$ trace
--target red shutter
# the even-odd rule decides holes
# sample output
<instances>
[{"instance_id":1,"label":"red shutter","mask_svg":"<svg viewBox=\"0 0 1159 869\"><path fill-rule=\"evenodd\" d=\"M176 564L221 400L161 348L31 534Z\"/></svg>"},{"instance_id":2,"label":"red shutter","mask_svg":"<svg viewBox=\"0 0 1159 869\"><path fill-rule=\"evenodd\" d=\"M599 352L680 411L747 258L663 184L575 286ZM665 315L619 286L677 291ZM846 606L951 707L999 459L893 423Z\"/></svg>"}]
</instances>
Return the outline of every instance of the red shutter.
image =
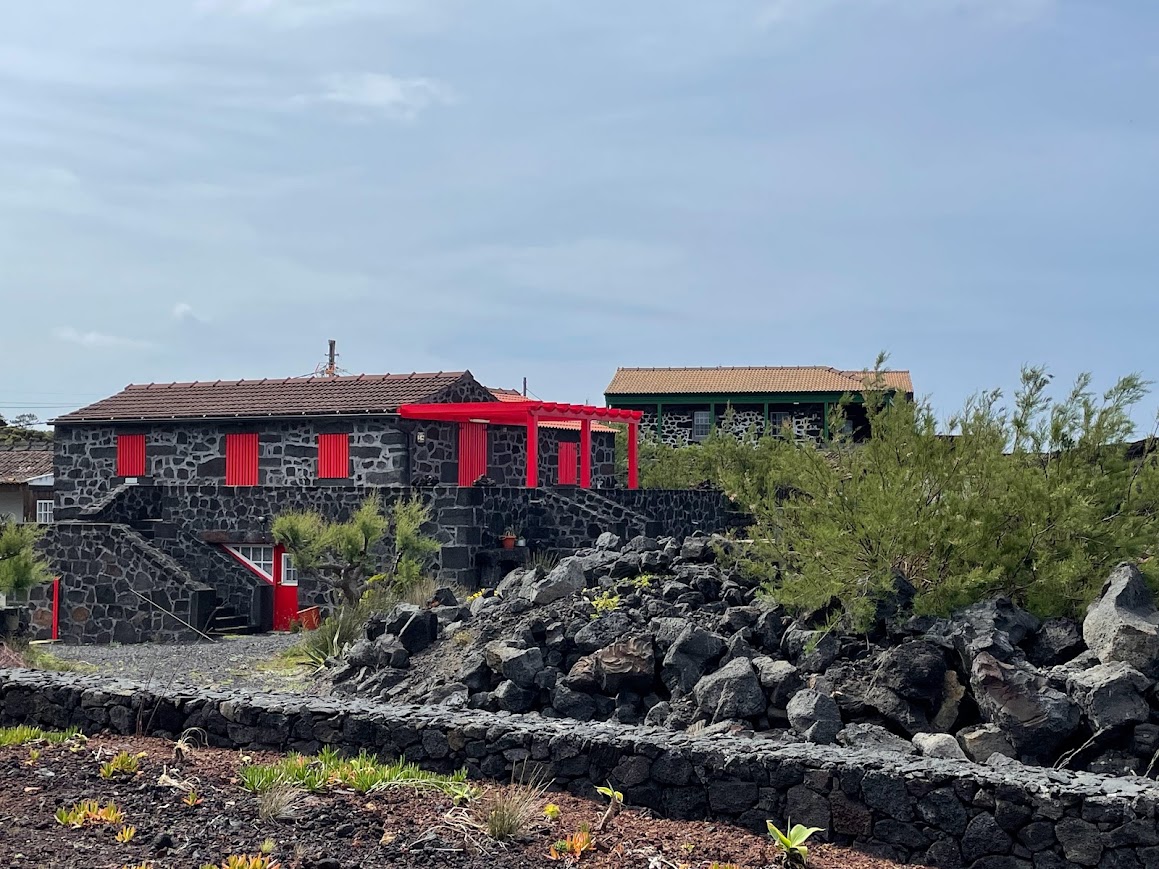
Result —
<instances>
[{"instance_id":1,"label":"red shutter","mask_svg":"<svg viewBox=\"0 0 1159 869\"><path fill-rule=\"evenodd\" d=\"M253 433L226 434L226 485L235 486L255 486L258 482L258 433Z\"/></svg>"},{"instance_id":2,"label":"red shutter","mask_svg":"<svg viewBox=\"0 0 1159 869\"><path fill-rule=\"evenodd\" d=\"M117 435L117 477L137 477L144 476L146 472L145 439L145 434Z\"/></svg>"},{"instance_id":3,"label":"red shutter","mask_svg":"<svg viewBox=\"0 0 1159 869\"><path fill-rule=\"evenodd\" d=\"M318 434L318 462L317 475L318 479L341 478L346 478L350 477L349 466L349 434Z\"/></svg>"},{"instance_id":4,"label":"red shutter","mask_svg":"<svg viewBox=\"0 0 1159 869\"><path fill-rule=\"evenodd\" d=\"M481 476L487 473L487 425L478 423L459 423L459 472L458 485L463 486L470 486Z\"/></svg>"},{"instance_id":5,"label":"red shutter","mask_svg":"<svg viewBox=\"0 0 1159 869\"><path fill-rule=\"evenodd\" d=\"M578 445L573 442L560 442L558 446L558 485L576 485L578 481L577 465L578 461Z\"/></svg>"}]
</instances>

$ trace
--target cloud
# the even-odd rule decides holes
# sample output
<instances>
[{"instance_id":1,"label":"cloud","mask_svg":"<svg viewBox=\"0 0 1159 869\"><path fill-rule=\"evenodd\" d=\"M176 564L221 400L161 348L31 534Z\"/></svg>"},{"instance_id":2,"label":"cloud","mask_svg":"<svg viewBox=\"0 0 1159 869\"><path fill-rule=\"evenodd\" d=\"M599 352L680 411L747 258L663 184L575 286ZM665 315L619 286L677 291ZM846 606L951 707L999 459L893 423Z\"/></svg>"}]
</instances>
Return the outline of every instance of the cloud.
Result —
<instances>
[{"instance_id":1,"label":"cloud","mask_svg":"<svg viewBox=\"0 0 1159 869\"><path fill-rule=\"evenodd\" d=\"M890 13L910 15L925 15L945 13L975 16L1002 24L1024 24L1042 17L1051 11L1057 0L769 0L758 15L758 23L766 28L810 21L838 11L867 11L873 13Z\"/></svg>"},{"instance_id":2,"label":"cloud","mask_svg":"<svg viewBox=\"0 0 1159 869\"><path fill-rule=\"evenodd\" d=\"M149 348L153 346L151 342L93 331L82 331L70 326L61 326L54 329L53 334L56 339L89 348Z\"/></svg>"},{"instance_id":3,"label":"cloud","mask_svg":"<svg viewBox=\"0 0 1159 869\"><path fill-rule=\"evenodd\" d=\"M192 306L185 302L178 302L174 307L172 311L172 319L179 321L186 321L200 323L206 323L207 319L196 312Z\"/></svg>"},{"instance_id":4,"label":"cloud","mask_svg":"<svg viewBox=\"0 0 1159 869\"><path fill-rule=\"evenodd\" d=\"M421 112L432 106L451 104L455 98L453 92L443 84L427 78L403 78L381 73L363 73L344 75L331 75L324 78L319 93L297 97L297 103L326 103L358 110L372 111L400 121L413 121Z\"/></svg>"},{"instance_id":5,"label":"cloud","mask_svg":"<svg viewBox=\"0 0 1159 869\"><path fill-rule=\"evenodd\" d=\"M196 9L204 13L265 20L281 26L296 27L310 25L322 21L373 17L416 18L428 16L433 0L197 0Z\"/></svg>"}]
</instances>

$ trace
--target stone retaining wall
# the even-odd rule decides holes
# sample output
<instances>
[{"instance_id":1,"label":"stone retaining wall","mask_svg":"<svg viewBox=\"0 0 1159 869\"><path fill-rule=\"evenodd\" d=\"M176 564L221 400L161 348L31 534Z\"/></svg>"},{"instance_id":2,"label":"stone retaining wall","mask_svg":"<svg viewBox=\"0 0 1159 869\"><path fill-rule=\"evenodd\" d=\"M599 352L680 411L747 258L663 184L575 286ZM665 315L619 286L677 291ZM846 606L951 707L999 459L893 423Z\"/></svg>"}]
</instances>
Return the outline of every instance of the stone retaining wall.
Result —
<instances>
[{"instance_id":1,"label":"stone retaining wall","mask_svg":"<svg viewBox=\"0 0 1159 869\"><path fill-rule=\"evenodd\" d=\"M782 745L730 736L702 736L609 724L590 724L440 707L413 707L284 695L257 695L156 687L102 678L19 670L0 670L0 722L174 736L190 726L204 728L212 744L233 748L269 748L313 752L328 744L353 752L365 748L446 772L465 765L473 776L508 781L514 764L531 763L572 793L592 797L595 785L609 782L624 793L626 801L677 818L717 818L763 830L766 819L797 822L824 827L830 840L852 844L894 860L968 869L1060 869L1077 866L1141 869L1159 865L1159 785L1145 779L1119 779L1011 765L993 766L800 744Z\"/></svg>"},{"instance_id":2,"label":"stone retaining wall","mask_svg":"<svg viewBox=\"0 0 1159 869\"><path fill-rule=\"evenodd\" d=\"M213 588L197 581L180 565L125 525L66 522L48 526L40 548L50 555L53 568L60 579L59 640L68 643L131 643L195 639L208 622L214 601ZM49 582L29 590L28 613L34 638L51 637L53 588Z\"/></svg>"}]
</instances>

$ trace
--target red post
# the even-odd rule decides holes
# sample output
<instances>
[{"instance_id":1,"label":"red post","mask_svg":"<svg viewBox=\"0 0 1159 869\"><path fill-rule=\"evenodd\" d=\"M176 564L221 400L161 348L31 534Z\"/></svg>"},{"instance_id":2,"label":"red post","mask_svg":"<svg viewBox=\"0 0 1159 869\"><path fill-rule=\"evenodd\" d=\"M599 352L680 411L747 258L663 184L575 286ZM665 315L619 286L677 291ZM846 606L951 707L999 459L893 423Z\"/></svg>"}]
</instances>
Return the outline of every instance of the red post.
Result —
<instances>
[{"instance_id":1,"label":"red post","mask_svg":"<svg viewBox=\"0 0 1159 869\"><path fill-rule=\"evenodd\" d=\"M538 422L537 417L533 414L528 417L527 428L527 465L526 484L528 488L538 488Z\"/></svg>"},{"instance_id":2,"label":"red post","mask_svg":"<svg viewBox=\"0 0 1159 869\"><path fill-rule=\"evenodd\" d=\"M591 438L591 423L590 419L583 419L581 423L580 462L580 488L591 489L591 453L592 449Z\"/></svg>"},{"instance_id":3,"label":"red post","mask_svg":"<svg viewBox=\"0 0 1159 869\"><path fill-rule=\"evenodd\" d=\"M55 640L59 639L59 620L60 598L60 578L56 577L53 581L52 616L52 639Z\"/></svg>"},{"instance_id":4,"label":"red post","mask_svg":"<svg viewBox=\"0 0 1159 869\"><path fill-rule=\"evenodd\" d=\"M639 427L637 423L629 423L627 433L628 489L638 489L638 429Z\"/></svg>"}]
</instances>

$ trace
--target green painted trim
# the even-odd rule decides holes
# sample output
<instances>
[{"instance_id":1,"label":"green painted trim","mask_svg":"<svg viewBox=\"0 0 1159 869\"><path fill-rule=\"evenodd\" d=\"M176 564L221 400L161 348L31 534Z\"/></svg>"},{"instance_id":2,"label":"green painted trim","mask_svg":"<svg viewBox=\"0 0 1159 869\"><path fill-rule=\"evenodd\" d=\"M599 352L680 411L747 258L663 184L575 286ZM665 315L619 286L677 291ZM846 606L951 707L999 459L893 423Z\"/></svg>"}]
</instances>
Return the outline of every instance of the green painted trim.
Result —
<instances>
[{"instance_id":1,"label":"green painted trim","mask_svg":"<svg viewBox=\"0 0 1159 869\"><path fill-rule=\"evenodd\" d=\"M608 397L608 406L621 408L639 405L674 404L705 405L717 403L739 405L795 403L836 403L845 393L829 392L827 393L784 393L721 395L717 394L689 395L664 394L660 395L618 395ZM861 402L864 398L859 394L854 394L851 399L855 402Z\"/></svg>"},{"instance_id":2,"label":"green painted trim","mask_svg":"<svg viewBox=\"0 0 1159 869\"><path fill-rule=\"evenodd\" d=\"M663 404L660 402L656 402L656 434L658 439L662 438L662 424Z\"/></svg>"}]
</instances>

